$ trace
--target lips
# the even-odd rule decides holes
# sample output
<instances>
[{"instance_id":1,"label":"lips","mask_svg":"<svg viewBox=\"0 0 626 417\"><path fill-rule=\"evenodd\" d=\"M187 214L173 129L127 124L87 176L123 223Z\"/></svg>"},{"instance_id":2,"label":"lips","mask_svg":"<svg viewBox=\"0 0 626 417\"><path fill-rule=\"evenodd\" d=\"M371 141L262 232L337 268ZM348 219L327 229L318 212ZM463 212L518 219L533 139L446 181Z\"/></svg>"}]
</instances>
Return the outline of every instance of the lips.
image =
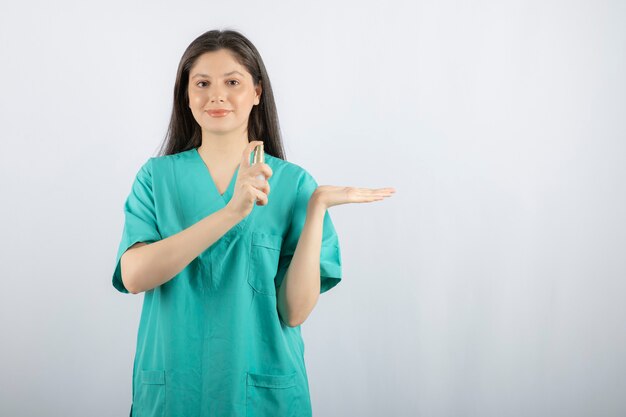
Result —
<instances>
[{"instance_id":1,"label":"lips","mask_svg":"<svg viewBox=\"0 0 626 417\"><path fill-rule=\"evenodd\" d=\"M223 109L218 109L220 110L207 110L206 112L211 116L215 116L215 117L228 115L227 114L231 111Z\"/></svg>"}]
</instances>

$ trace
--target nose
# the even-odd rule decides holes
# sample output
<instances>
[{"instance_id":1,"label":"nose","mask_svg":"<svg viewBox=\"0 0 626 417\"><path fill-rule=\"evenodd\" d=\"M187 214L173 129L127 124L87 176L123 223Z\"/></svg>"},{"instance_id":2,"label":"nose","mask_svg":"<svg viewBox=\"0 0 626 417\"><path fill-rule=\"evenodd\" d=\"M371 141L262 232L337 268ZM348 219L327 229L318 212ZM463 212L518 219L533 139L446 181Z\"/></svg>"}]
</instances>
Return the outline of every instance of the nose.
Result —
<instances>
[{"instance_id":1,"label":"nose","mask_svg":"<svg viewBox=\"0 0 626 417\"><path fill-rule=\"evenodd\" d=\"M209 98L210 102L220 101L224 101L224 94L220 86L210 86L208 90Z\"/></svg>"}]
</instances>

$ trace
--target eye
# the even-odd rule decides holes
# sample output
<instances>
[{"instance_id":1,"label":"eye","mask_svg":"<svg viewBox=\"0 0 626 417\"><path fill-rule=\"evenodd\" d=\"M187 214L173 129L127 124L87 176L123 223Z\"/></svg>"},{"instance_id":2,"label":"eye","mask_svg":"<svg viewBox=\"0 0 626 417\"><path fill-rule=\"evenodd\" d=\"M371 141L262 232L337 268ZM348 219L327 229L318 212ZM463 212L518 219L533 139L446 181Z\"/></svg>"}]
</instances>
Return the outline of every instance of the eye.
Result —
<instances>
[{"instance_id":1,"label":"eye","mask_svg":"<svg viewBox=\"0 0 626 417\"><path fill-rule=\"evenodd\" d=\"M202 87L204 86L200 84L204 84L208 83L205 81L199 81L199 82L195 84L198 86ZM238 85L239 83L239 81L237 80L230 80L227 82L233 82L237 84L230 84L233 85Z\"/></svg>"}]
</instances>

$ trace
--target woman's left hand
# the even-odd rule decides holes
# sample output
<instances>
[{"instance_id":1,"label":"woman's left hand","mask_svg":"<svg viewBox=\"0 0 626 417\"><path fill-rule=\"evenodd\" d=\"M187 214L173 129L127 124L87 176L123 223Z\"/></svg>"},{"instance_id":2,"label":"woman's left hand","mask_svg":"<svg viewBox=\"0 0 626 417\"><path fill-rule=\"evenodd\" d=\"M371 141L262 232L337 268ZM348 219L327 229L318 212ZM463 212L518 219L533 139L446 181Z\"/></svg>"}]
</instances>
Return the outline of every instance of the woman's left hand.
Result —
<instances>
[{"instance_id":1,"label":"woman's left hand","mask_svg":"<svg viewBox=\"0 0 626 417\"><path fill-rule=\"evenodd\" d=\"M389 197L395 193L395 189L392 187L373 189L369 188L347 187L341 186L323 185L317 187L310 199L310 204L318 205L327 209L333 206L350 203L364 203L383 200L384 198Z\"/></svg>"}]
</instances>

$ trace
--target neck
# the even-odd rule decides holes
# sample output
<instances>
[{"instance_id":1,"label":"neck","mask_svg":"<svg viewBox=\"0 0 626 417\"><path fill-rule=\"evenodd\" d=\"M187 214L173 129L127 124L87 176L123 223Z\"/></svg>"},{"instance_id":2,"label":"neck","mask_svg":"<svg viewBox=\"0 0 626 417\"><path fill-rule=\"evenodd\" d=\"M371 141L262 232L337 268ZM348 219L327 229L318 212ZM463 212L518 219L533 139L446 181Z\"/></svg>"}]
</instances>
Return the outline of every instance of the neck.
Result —
<instances>
[{"instance_id":1,"label":"neck","mask_svg":"<svg viewBox=\"0 0 626 417\"><path fill-rule=\"evenodd\" d=\"M248 139L247 128L243 132L231 132L222 135L211 132L202 131L202 144L198 147L198 151L206 160L213 161L220 165L224 163L228 164L237 163L240 161L243 152L245 148L249 143Z\"/></svg>"}]
</instances>

